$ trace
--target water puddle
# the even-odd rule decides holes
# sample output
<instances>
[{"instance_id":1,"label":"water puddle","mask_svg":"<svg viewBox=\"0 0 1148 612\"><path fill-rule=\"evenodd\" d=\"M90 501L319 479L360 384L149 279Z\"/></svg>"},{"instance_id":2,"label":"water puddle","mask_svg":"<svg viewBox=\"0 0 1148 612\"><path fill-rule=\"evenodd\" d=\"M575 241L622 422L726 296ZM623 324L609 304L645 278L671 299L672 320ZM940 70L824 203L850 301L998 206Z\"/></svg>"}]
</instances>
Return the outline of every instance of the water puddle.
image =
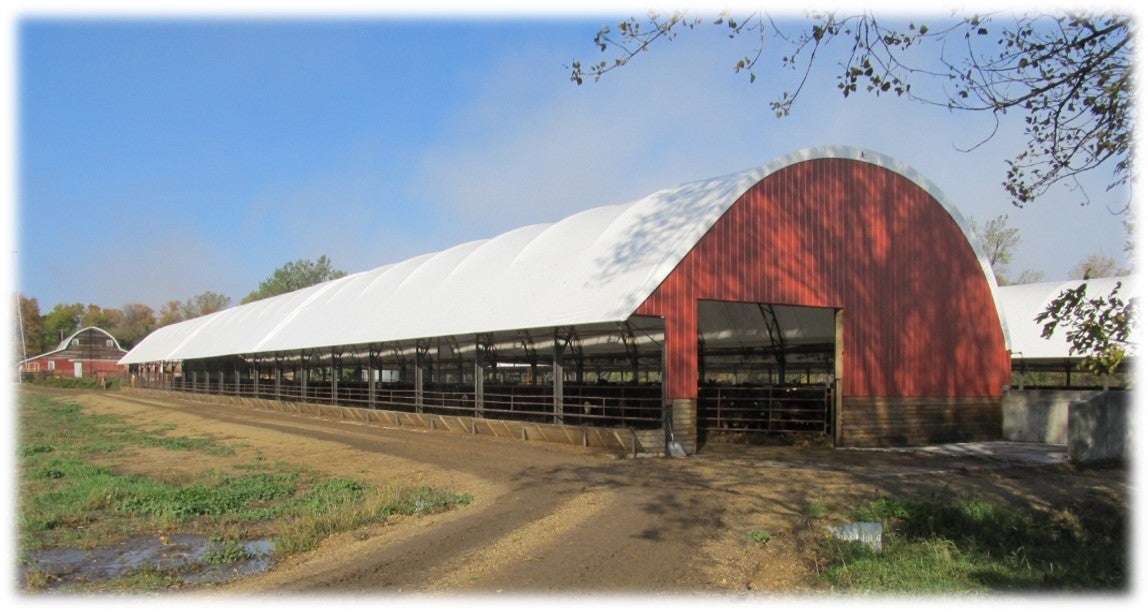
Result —
<instances>
[{"instance_id":1,"label":"water puddle","mask_svg":"<svg viewBox=\"0 0 1148 612\"><path fill-rule=\"evenodd\" d=\"M111 546L90 550L68 549L50 549L29 553L25 562L21 566L21 583L26 585L28 576L34 573L47 578L46 588L50 590L76 583L96 583L117 579L142 570L176 574L186 584L223 583L238 577L265 572L271 567L272 542L266 539L241 542L245 555L228 554L228 557L245 557L231 562L213 563L205 561L209 556L219 556L224 545L203 536L184 534L163 537L151 536L134 537Z\"/></svg>"}]
</instances>

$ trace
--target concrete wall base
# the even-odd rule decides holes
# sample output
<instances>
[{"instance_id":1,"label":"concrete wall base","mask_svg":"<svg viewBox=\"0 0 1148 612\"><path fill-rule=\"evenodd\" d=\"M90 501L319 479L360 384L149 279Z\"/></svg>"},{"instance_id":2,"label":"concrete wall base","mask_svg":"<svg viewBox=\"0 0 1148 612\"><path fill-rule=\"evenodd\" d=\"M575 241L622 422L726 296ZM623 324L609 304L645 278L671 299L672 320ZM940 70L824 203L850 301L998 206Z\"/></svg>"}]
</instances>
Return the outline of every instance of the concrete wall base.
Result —
<instances>
[{"instance_id":1,"label":"concrete wall base","mask_svg":"<svg viewBox=\"0 0 1148 612\"><path fill-rule=\"evenodd\" d=\"M1011 389L1004 394L1002 408L1002 437L1008 441L1060 444L1068 444L1069 407L1072 403L1089 399L1101 392L1093 390Z\"/></svg>"},{"instance_id":2,"label":"concrete wall base","mask_svg":"<svg viewBox=\"0 0 1148 612\"><path fill-rule=\"evenodd\" d=\"M671 400L672 418L672 428L673 440L680 444L687 455L696 454L698 433L697 420L697 398L680 398Z\"/></svg>"},{"instance_id":3,"label":"concrete wall base","mask_svg":"<svg viewBox=\"0 0 1148 612\"><path fill-rule=\"evenodd\" d=\"M1130 416L1131 394L1125 390L1112 390L1095 393L1092 397L1070 403L1068 411L1068 455L1071 462L1086 463L1114 460L1127 460L1132 446L1132 420Z\"/></svg>"}]
</instances>

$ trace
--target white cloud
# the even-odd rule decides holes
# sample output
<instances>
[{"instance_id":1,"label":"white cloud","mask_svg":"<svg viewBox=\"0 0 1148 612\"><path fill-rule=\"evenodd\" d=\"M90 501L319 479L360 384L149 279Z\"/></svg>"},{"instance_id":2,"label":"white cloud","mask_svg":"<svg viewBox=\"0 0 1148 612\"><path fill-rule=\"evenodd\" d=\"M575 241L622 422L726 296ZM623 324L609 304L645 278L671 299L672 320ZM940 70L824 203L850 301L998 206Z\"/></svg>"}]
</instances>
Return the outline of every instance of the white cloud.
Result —
<instances>
[{"instance_id":1,"label":"white cloud","mask_svg":"<svg viewBox=\"0 0 1148 612\"><path fill-rule=\"evenodd\" d=\"M446 210L450 220L441 231L452 239L443 246L537 222L554 221L576 211L635 198L681 182L738 171L803 147L841 143L875 149L909 164L939 186L964 215L983 220L1007 213L1023 237L1012 269L1015 274L1026 268L1044 270L1050 280L1060 278L1079 259L1096 250L1122 259L1122 218L1109 213L1107 208L1126 199L1122 194L1105 194L1101 185L1109 176L1091 177L1092 206L1078 207L1078 195L1059 188L1023 210L1011 206L1001 184L1006 169L1004 161L1024 149L1019 117L1011 117L991 140L969 152L963 152L993 131L992 119L984 115L958 114L892 97L875 98L863 93L845 101L831 83L833 66L825 68L820 81L811 81L793 115L778 121L767 105L777 90L760 69L758 82L751 86L729 69L737 52L733 46L680 39L599 82L574 87L547 57L524 52L488 69L484 82L444 136L421 151L412 194Z\"/></svg>"},{"instance_id":2,"label":"white cloud","mask_svg":"<svg viewBox=\"0 0 1148 612\"><path fill-rule=\"evenodd\" d=\"M524 53L496 68L470 104L455 118L444 139L430 143L419 155L420 163L412 192L453 213L472 238L536 222L553 221L580 210L640 197L656 189L718 173L731 172L765 160L741 158L749 132L740 117L745 111L744 89L713 68L712 50L705 55L682 53L689 49L667 48L667 61L645 66L637 64L605 81L577 87L566 81L560 66Z\"/></svg>"}]
</instances>

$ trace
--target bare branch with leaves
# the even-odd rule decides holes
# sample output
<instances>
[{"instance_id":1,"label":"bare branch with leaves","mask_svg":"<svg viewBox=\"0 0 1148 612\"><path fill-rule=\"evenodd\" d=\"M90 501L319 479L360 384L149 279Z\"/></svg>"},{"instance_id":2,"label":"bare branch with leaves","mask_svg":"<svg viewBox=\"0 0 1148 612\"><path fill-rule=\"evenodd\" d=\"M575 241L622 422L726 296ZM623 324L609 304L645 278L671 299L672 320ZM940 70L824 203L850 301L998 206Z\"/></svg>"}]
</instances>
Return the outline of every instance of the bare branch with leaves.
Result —
<instances>
[{"instance_id":1,"label":"bare branch with leaves","mask_svg":"<svg viewBox=\"0 0 1148 612\"><path fill-rule=\"evenodd\" d=\"M1063 291L1036 317L1035 322L1043 324L1042 337L1051 339L1059 326L1065 325L1065 339L1070 343L1070 354L1082 356L1081 367L1095 374L1108 375L1114 374L1131 350L1131 332L1134 326L1135 310L1135 299L1123 300L1118 294L1122 283L1117 283L1107 296L1087 297L1087 283L1083 283L1076 288Z\"/></svg>"},{"instance_id":2,"label":"bare branch with leaves","mask_svg":"<svg viewBox=\"0 0 1148 612\"><path fill-rule=\"evenodd\" d=\"M815 64L838 47L839 67L836 86L845 98L862 90L877 95L890 94L954 110L989 113L999 122L1009 111L1023 113L1027 146L1008 161L1003 185L1017 207L1033 202L1058 183L1079 189L1078 177L1111 165L1114 171L1108 189L1134 182L1132 155L1133 68L1134 48L1132 17L1115 12L1011 15L997 12L942 19L941 28L914 22L891 27L869 12L840 17L834 12L809 12L803 20L781 22L762 12L737 17L725 11L713 19L681 11L665 14L652 11L643 18L628 18L613 28L604 25L593 39L600 53L615 52L615 58L590 64L574 61L569 67L571 81L581 85L588 77L596 81L679 34L707 23L725 30L730 38L752 37L751 48L732 65L735 73L746 73L751 83L757 81L757 65L771 40L782 46L781 67L800 73L794 88L783 87L770 107L777 117L788 116L805 89Z\"/></svg>"}]
</instances>

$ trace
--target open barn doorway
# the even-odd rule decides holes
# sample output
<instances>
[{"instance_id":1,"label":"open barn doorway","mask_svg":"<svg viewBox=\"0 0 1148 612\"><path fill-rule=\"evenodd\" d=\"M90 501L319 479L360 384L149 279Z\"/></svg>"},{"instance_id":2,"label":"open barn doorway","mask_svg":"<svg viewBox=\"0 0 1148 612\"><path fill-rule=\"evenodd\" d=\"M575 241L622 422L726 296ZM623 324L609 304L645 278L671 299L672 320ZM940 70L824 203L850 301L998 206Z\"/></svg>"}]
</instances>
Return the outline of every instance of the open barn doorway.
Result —
<instances>
[{"instance_id":1,"label":"open barn doorway","mask_svg":"<svg viewBox=\"0 0 1148 612\"><path fill-rule=\"evenodd\" d=\"M836 397L840 382L840 312L833 309L787 305L701 300L698 307L698 410L700 443L792 444L797 442L830 444L833 440Z\"/></svg>"}]
</instances>

